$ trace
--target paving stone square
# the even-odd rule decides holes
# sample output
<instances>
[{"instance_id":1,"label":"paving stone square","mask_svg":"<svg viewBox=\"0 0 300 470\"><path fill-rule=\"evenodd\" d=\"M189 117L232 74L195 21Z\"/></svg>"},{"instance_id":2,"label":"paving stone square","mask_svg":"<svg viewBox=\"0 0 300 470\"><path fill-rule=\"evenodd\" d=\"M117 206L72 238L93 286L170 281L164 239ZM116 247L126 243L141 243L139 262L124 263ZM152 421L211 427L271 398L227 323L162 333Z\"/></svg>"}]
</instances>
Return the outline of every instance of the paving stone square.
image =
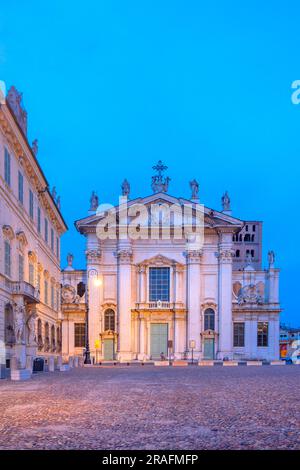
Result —
<instances>
[{"instance_id":1,"label":"paving stone square","mask_svg":"<svg viewBox=\"0 0 300 470\"><path fill-rule=\"evenodd\" d=\"M37 374L27 382L0 381L0 449L203 449L300 449L300 402L299 398L300 370L299 366L271 367L190 367L116 366L97 368L80 368L69 371Z\"/></svg>"}]
</instances>

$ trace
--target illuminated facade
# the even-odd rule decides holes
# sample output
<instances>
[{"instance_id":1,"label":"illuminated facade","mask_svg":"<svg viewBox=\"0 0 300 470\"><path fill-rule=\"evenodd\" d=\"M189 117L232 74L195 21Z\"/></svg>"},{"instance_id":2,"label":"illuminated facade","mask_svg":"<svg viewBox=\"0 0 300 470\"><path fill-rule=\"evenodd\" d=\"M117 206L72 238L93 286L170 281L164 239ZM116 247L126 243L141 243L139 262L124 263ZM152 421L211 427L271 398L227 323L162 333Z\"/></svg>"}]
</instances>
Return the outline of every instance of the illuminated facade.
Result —
<instances>
[{"instance_id":1,"label":"illuminated facade","mask_svg":"<svg viewBox=\"0 0 300 470\"><path fill-rule=\"evenodd\" d=\"M166 236L165 215L169 208L181 210L185 206L192 207L192 221L199 206L198 184L195 180L191 181L191 199L178 198L168 194L169 179L161 175L166 168L160 163L155 168L159 173L152 178L152 195L131 200L129 183L125 180L122 186L122 200L120 205L108 210L98 205L98 196L93 192L88 216L75 222L77 230L86 237L86 270L78 271L73 268L71 255L68 268L62 273L63 293L63 355L81 354L85 343L84 334L85 313L88 305L89 344L92 356L96 360L145 361L166 357L190 360L192 352L195 359L258 359L275 360L279 358L279 271L274 266L274 252L269 252L268 269L262 269L262 223L257 221L246 222L232 216L229 197L226 192L222 199L222 211L216 211L205 207L201 209L203 214L203 243L196 247L187 242L191 235L182 227L182 220L177 223L174 217L169 218L171 232ZM155 204L158 216L155 222L158 236L148 235L154 223L152 208ZM125 222L133 228L134 234L120 235ZM87 284L87 291L81 298L77 287L79 283ZM108 233L116 227L116 237L103 237L103 226Z\"/></svg>"},{"instance_id":2,"label":"illuminated facade","mask_svg":"<svg viewBox=\"0 0 300 470\"><path fill-rule=\"evenodd\" d=\"M10 87L6 99L2 100L0 107L0 251L1 255L0 272L0 327L1 365L17 370L16 374L27 376L31 374L33 358L38 354L61 354L61 314L60 291L60 238L67 228L59 210L60 202L55 193L55 188L50 194L47 181L37 160L37 140L30 146L27 139L27 114L21 103L21 96L14 87Z\"/></svg>"}]
</instances>

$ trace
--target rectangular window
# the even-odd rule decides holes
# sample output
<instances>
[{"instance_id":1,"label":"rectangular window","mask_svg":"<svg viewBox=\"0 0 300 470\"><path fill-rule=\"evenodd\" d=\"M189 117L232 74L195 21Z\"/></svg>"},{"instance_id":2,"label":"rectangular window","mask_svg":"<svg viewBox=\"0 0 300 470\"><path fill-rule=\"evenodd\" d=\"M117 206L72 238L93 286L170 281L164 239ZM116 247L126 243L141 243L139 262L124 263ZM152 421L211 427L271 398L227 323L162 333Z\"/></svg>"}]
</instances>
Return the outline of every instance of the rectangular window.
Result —
<instances>
[{"instance_id":1,"label":"rectangular window","mask_svg":"<svg viewBox=\"0 0 300 470\"><path fill-rule=\"evenodd\" d=\"M48 283L46 279L44 282L44 303L47 304L48 304Z\"/></svg>"},{"instance_id":2,"label":"rectangular window","mask_svg":"<svg viewBox=\"0 0 300 470\"><path fill-rule=\"evenodd\" d=\"M55 309L54 308L54 287L55 286L51 285L51 308Z\"/></svg>"},{"instance_id":3,"label":"rectangular window","mask_svg":"<svg viewBox=\"0 0 300 470\"><path fill-rule=\"evenodd\" d=\"M85 347L85 324L83 323L75 323L74 326L74 347Z\"/></svg>"},{"instance_id":4,"label":"rectangular window","mask_svg":"<svg viewBox=\"0 0 300 470\"><path fill-rule=\"evenodd\" d=\"M38 207L37 214L37 228L39 233L41 233L41 212L40 207Z\"/></svg>"},{"instance_id":5,"label":"rectangular window","mask_svg":"<svg viewBox=\"0 0 300 470\"><path fill-rule=\"evenodd\" d=\"M31 263L29 263L29 283L34 286L34 265Z\"/></svg>"},{"instance_id":6,"label":"rectangular window","mask_svg":"<svg viewBox=\"0 0 300 470\"><path fill-rule=\"evenodd\" d=\"M18 175L18 195L19 203L20 201L23 205L23 176L21 172L19 170Z\"/></svg>"},{"instance_id":7,"label":"rectangular window","mask_svg":"<svg viewBox=\"0 0 300 470\"><path fill-rule=\"evenodd\" d=\"M37 278L37 286L40 294L41 288L41 275L42 274L38 273Z\"/></svg>"},{"instance_id":8,"label":"rectangular window","mask_svg":"<svg viewBox=\"0 0 300 470\"><path fill-rule=\"evenodd\" d=\"M60 238L56 237L56 257L59 258L59 239Z\"/></svg>"},{"instance_id":9,"label":"rectangular window","mask_svg":"<svg viewBox=\"0 0 300 470\"><path fill-rule=\"evenodd\" d=\"M35 218L34 217L34 206L33 197L33 193L30 189L29 192L29 214L31 219Z\"/></svg>"},{"instance_id":10,"label":"rectangular window","mask_svg":"<svg viewBox=\"0 0 300 470\"><path fill-rule=\"evenodd\" d=\"M24 258L20 253L19 255L19 282L22 282L24 279Z\"/></svg>"},{"instance_id":11,"label":"rectangular window","mask_svg":"<svg viewBox=\"0 0 300 470\"><path fill-rule=\"evenodd\" d=\"M51 227L51 249L53 253L54 251L54 231Z\"/></svg>"},{"instance_id":12,"label":"rectangular window","mask_svg":"<svg viewBox=\"0 0 300 470\"><path fill-rule=\"evenodd\" d=\"M11 158L9 153L7 149L5 148L4 167L4 173L5 181L9 187L11 184Z\"/></svg>"},{"instance_id":13,"label":"rectangular window","mask_svg":"<svg viewBox=\"0 0 300 470\"><path fill-rule=\"evenodd\" d=\"M233 334L234 335L233 340L233 346L236 347L244 347L245 345L245 323L239 322L237 322L233 324L234 329Z\"/></svg>"},{"instance_id":14,"label":"rectangular window","mask_svg":"<svg viewBox=\"0 0 300 470\"><path fill-rule=\"evenodd\" d=\"M5 265L4 269L5 275L9 276L10 278L11 274L11 248L10 243L6 240L4 243L5 261Z\"/></svg>"},{"instance_id":15,"label":"rectangular window","mask_svg":"<svg viewBox=\"0 0 300 470\"><path fill-rule=\"evenodd\" d=\"M44 235L46 243L48 243L48 221L45 217L44 222L44 227L45 233Z\"/></svg>"},{"instance_id":16,"label":"rectangular window","mask_svg":"<svg viewBox=\"0 0 300 470\"><path fill-rule=\"evenodd\" d=\"M258 322L257 325L257 346L260 347L268 347L268 322Z\"/></svg>"},{"instance_id":17,"label":"rectangular window","mask_svg":"<svg viewBox=\"0 0 300 470\"><path fill-rule=\"evenodd\" d=\"M169 301L170 297L170 268L166 267L158 267L160 268L153 267L149 269L149 301Z\"/></svg>"}]
</instances>

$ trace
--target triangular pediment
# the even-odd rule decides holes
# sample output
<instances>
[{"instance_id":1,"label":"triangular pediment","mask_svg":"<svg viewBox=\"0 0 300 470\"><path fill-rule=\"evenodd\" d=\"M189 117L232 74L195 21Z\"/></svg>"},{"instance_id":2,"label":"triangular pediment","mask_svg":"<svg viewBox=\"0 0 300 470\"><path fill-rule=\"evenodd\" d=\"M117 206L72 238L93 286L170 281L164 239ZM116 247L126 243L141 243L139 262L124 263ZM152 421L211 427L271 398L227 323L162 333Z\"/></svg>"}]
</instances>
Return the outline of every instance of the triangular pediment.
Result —
<instances>
[{"instance_id":1,"label":"triangular pediment","mask_svg":"<svg viewBox=\"0 0 300 470\"><path fill-rule=\"evenodd\" d=\"M170 206L175 205L182 208L185 206L192 207L196 214L196 207L201 210L202 207L204 211L204 219L205 227L210 227L233 226L242 227L243 221L232 216L209 208L194 201L179 197L175 197L165 193L156 193L149 196L137 198L132 200L127 201L127 206L128 210L133 209L133 206L142 205L146 207L149 211L152 205L159 205ZM75 225L78 230L83 233L87 228L88 232L92 227L96 227L97 223L107 216L107 212L99 210L97 212L75 222ZM115 206L112 206L112 210L116 211L117 219L118 220L119 211L124 210L125 204L119 204ZM135 216L128 217L128 221L134 220Z\"/></svg>"},{"instance_id":2,"label":"triangular pediment","mask_svg":"<svg viewBox=\"0 0 300 470\"><path fill-rule=\"evenodd\" d=\"M178 261L175 260L165 256L161 254L159 254L155 256L144 260L138 263L138 266L158 266L156 267L168 266L170 267L175 265L179 265Z\"/></svg>"}]
</instances>

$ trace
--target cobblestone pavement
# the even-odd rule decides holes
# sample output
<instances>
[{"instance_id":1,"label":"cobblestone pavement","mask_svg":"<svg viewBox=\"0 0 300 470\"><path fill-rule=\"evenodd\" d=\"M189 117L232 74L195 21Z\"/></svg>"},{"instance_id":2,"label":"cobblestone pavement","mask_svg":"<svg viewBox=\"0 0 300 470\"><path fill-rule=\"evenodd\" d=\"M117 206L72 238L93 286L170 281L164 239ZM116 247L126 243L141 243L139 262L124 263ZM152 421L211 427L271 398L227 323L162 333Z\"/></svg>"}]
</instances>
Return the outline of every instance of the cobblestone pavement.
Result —
<instances>
[{"instance_id":1,"label":"cobblestone pavement","mask_svg":"<svg viewBox=\"0 0 300 470\"><path fill-rule=\"evenodd\" d=\"M300 366L275 367L267 366L260 367L168 368L160 368L152 366L114 366L116 367L74 369L69 372L37 374L28 382L12 382L5 380L0 381L0 449L300 449L300 401L299 396Z\"/></svg>"}]
</instances>

